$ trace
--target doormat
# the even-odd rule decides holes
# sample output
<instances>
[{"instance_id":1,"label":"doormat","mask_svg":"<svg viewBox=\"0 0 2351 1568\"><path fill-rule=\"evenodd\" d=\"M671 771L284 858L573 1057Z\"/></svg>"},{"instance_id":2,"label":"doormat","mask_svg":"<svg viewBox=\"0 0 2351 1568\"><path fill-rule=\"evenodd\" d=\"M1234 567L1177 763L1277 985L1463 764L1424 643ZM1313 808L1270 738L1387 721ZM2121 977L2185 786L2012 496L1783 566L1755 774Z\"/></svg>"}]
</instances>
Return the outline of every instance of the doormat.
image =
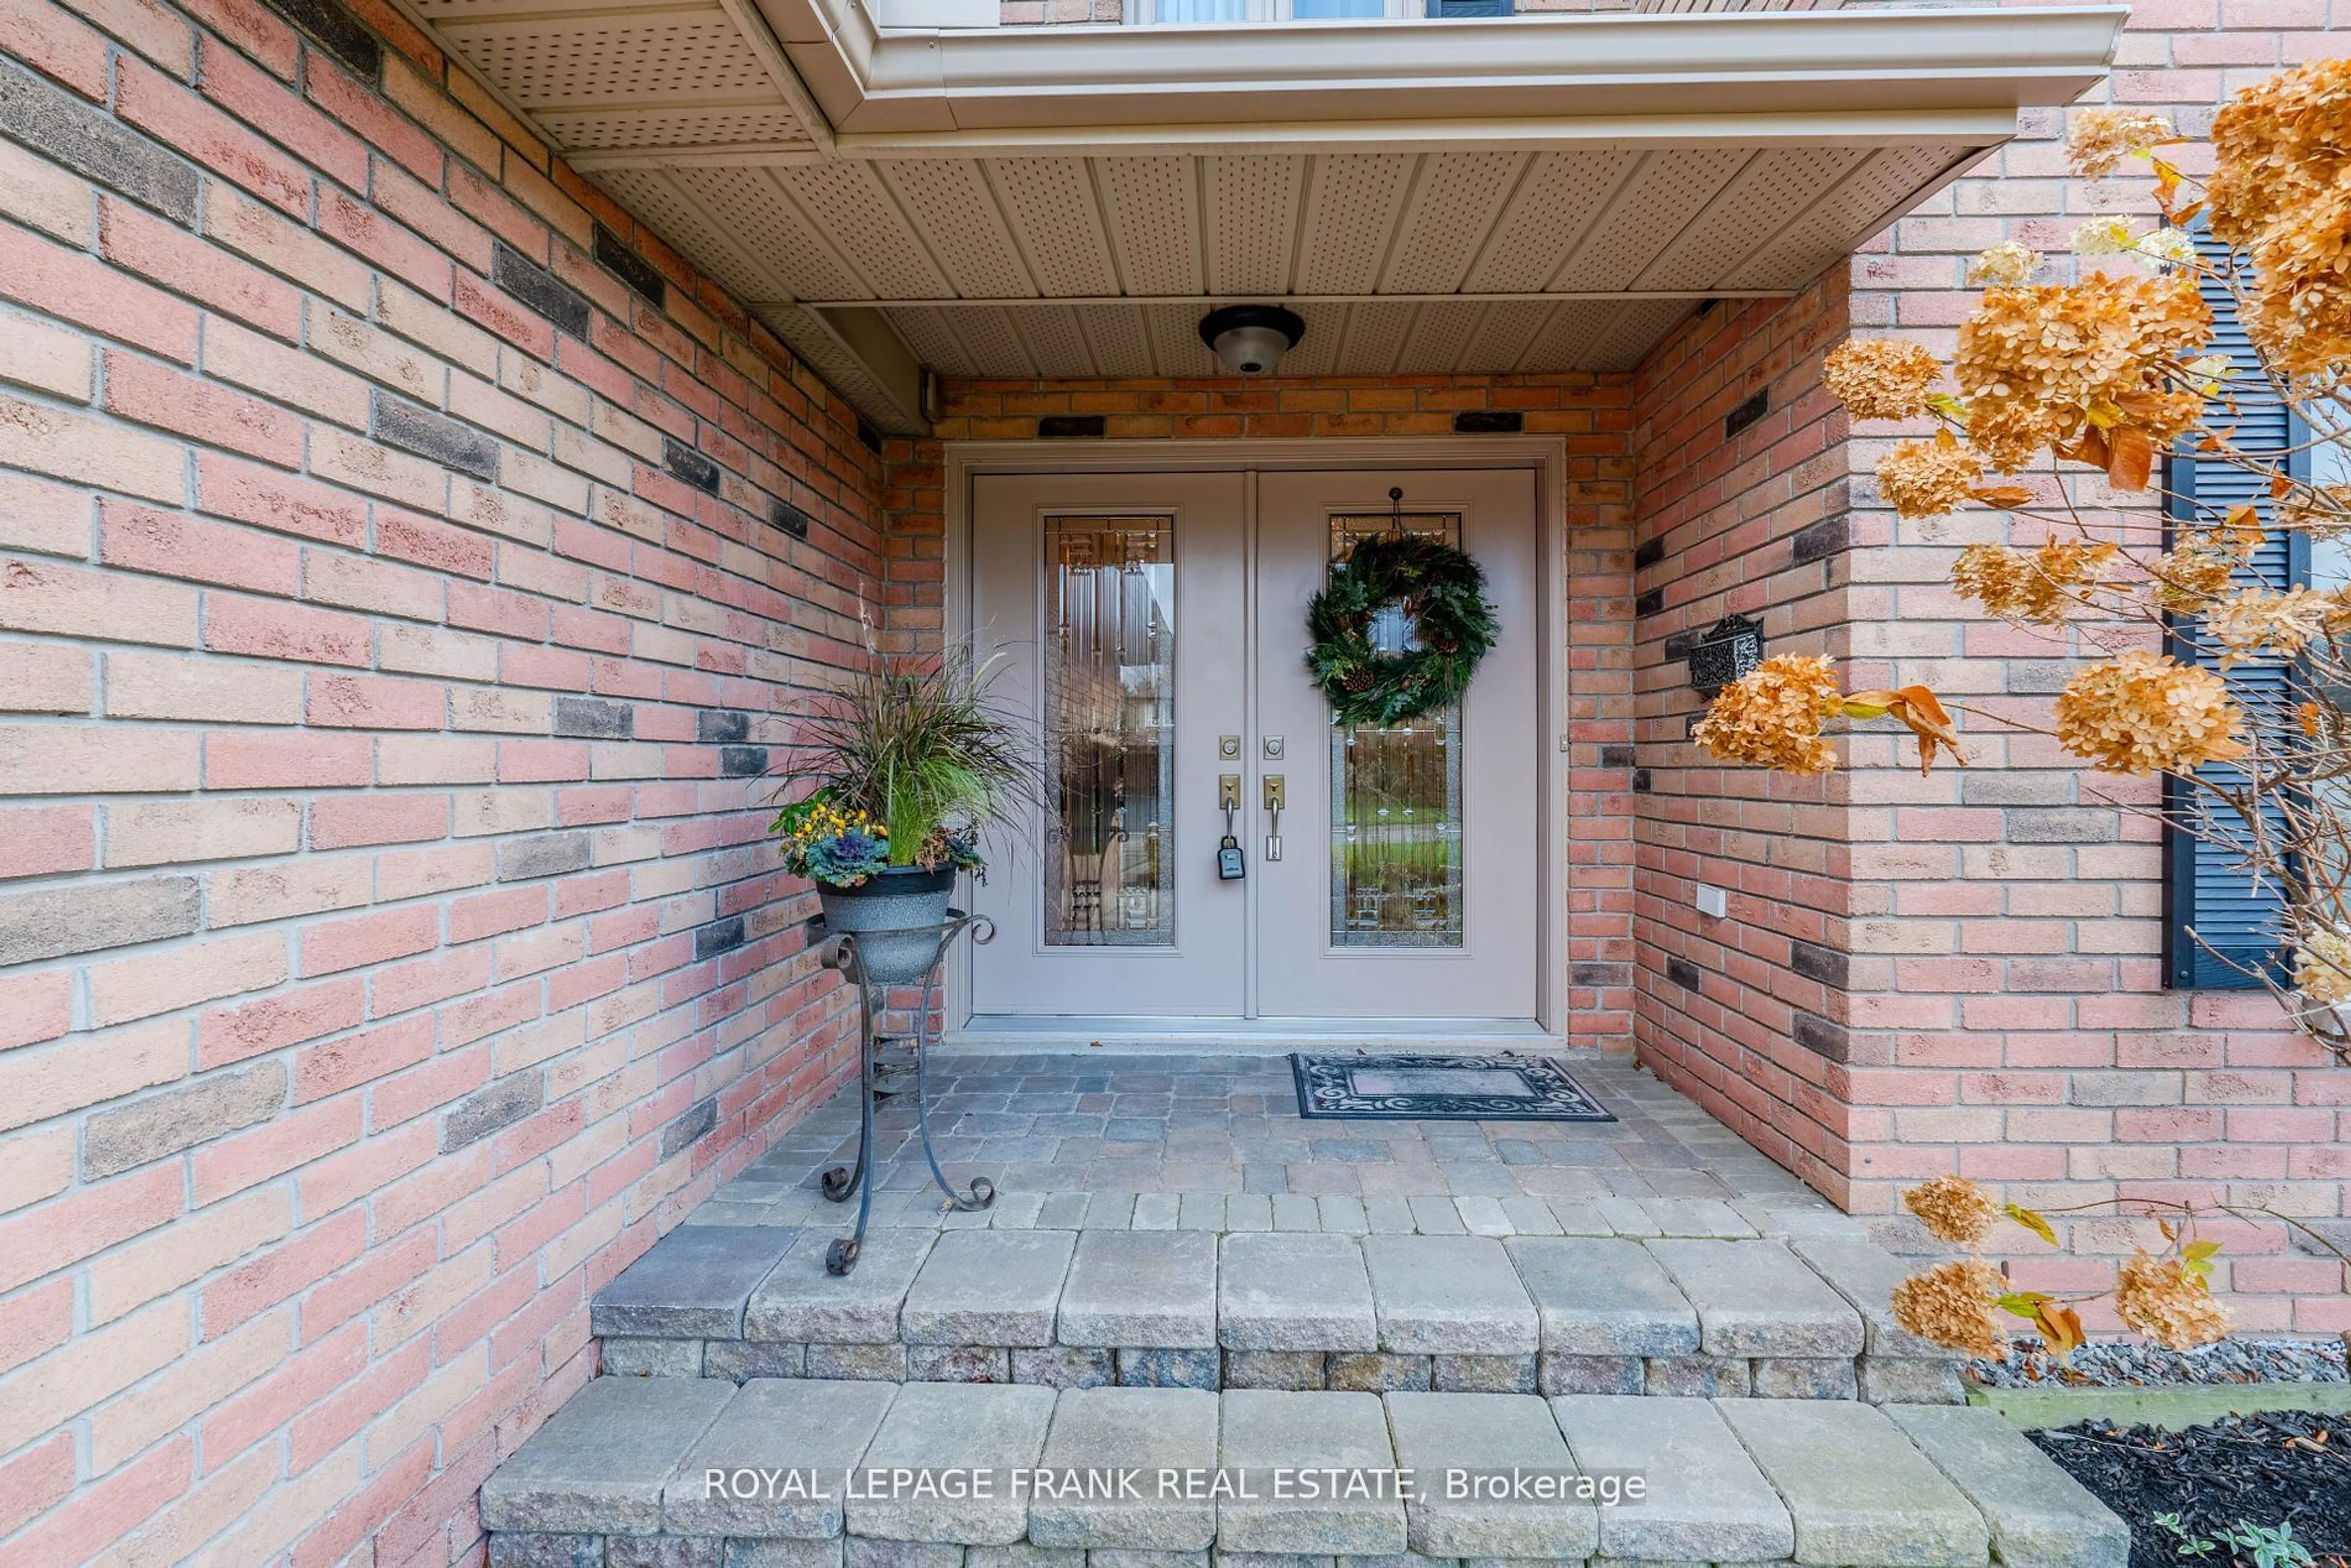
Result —
<instances>
[{"instance_id":1,"label":"doormat","mask_svg":"<svg viewBox=\"0 0 2351 1568\"><path fill-rule=\"evenodd\" d=\"M1605 1123L1616 1120L1553 1059L1514 1055L1488 1057L1405 1055L1332 1057L1291 1054L1301 1117L1307 1119L1512 1120Z\"/></svg>"}]
</instances>

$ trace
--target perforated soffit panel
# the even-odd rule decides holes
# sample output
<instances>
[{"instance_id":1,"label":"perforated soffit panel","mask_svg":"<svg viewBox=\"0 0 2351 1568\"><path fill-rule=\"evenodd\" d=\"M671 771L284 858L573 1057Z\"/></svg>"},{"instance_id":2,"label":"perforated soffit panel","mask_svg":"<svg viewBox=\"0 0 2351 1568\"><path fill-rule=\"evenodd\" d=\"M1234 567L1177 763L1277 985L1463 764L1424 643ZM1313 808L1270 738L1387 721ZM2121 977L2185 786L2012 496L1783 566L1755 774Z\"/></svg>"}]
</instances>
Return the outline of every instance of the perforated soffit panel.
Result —
<instances>
[{"instance_id":1,"label":"perforated soffit panel","mask_svg":"<svg viewBox=\"0 0 2351 1568\"><path fill-rule=\"evenodd\" d=\"M1418 136L1271 152L1199 150L873 156L839 146L774 37L746 0L653 6L632 0L408 0L456 57L620 202L744 301L867 416L895 433L920 430L915 362L948 375L1007 377L1211 376L1219 372L1195 328L1210 301L1285 298L1308 323L1289 371L1346 374L1630 370L1705 297L1786 293L1801 287L2001 137L1994 116L1946 116L1909 133L1875 122L1865 136L1740 134L1562 141L1532 120L1457 147Z\"/></svg>"}]
</instances>

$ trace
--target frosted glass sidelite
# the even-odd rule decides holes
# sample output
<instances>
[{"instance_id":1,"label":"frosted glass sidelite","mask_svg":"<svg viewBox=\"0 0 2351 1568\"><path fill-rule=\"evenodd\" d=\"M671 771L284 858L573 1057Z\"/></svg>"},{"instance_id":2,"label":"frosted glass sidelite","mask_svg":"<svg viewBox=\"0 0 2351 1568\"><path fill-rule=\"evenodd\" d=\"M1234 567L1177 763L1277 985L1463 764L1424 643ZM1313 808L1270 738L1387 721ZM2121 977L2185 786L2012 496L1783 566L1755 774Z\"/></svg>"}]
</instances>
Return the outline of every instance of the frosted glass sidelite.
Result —
<instances>
[{"instance_id":1,"label":"frosted glass sidelite","mask_svg":"<svg viewBox=\"0 0 2351 1568\"><path fill-rule=\"evenodd\" d=\"M1173 841L1175 585L1172 537L1168 518L1052 517L1048 520L1043 561L1045 752L1048 798L1057 829L1045 850L1045 942L1050 946L1168 946L1174 942Z\"/></svg>"},{"instance_id":2,"label":"frosted glass sidelite","mask_svg":"<svg viewBox=\"0 0 2351 1568\"><path fill-rule=\"evenodd\" d=\"M1459 948L1463 944L1461 712L1458 706L1395 727L1334 726L1332 730L1331 940L1334 947ZM1407 513L1332 517L1331 559L1343 559L1361 538L1397 530L1458 544L1458 513ZM1374 620L1370 635L1381 652L1402 652L1416 646L1410 619L1394 608Z\"/></svg>"}]
</instances>

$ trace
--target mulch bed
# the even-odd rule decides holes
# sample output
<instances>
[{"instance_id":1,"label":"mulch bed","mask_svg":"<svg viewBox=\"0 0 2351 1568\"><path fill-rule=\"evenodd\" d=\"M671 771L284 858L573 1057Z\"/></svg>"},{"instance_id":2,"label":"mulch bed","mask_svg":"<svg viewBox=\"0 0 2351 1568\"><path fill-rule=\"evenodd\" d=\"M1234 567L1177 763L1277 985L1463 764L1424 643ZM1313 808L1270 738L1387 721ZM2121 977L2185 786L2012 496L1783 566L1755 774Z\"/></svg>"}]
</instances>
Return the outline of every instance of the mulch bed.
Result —
<instances>
[{"instance_id":1,"label":"mulch bed","mask_svg":"<svg viewBox=\"0 0 2351 1568\"><path fill-rule=\"evenodd\" d=\"M2154 1522L2157 1514L2176 1513L2191 1534L2203 1538L2239 1522L2273 1527L2283 1521L2321 1563L2351 1562L2351 1421L2335 1414L2285 1411L2238 1416L2179 1432L2148 1426L2120 1427L2096 1420L2026 1435L2132 1527L2131 1568L2181 1568L2177 1539ZM2214 1568L2228 1561L2224 1548L2197 1561Z\"/></svg>"}]
</instances>

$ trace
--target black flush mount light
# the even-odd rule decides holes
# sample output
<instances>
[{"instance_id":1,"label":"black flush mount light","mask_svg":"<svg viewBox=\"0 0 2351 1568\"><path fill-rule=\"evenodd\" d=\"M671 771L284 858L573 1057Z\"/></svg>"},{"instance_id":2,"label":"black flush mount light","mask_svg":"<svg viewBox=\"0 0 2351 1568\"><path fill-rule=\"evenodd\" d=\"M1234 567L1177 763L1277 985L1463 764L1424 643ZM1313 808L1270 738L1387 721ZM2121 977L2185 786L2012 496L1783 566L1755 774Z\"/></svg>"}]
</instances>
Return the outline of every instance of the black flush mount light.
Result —
<instances>
[{"instance_id":1,"label":"black flush mount light","mask_svg":"<svg viewBox=\"0 0 2351 1568\"><path fill-rule=\"evenodd\" d=\"M1231 372L1247 378L1273 374L1282 355L1302 340L1306 324L1295 312L1275 306L1247 304L1222 307L1207 313L1198 325L1200 338Z\"/></svg>"}]
</instances>

